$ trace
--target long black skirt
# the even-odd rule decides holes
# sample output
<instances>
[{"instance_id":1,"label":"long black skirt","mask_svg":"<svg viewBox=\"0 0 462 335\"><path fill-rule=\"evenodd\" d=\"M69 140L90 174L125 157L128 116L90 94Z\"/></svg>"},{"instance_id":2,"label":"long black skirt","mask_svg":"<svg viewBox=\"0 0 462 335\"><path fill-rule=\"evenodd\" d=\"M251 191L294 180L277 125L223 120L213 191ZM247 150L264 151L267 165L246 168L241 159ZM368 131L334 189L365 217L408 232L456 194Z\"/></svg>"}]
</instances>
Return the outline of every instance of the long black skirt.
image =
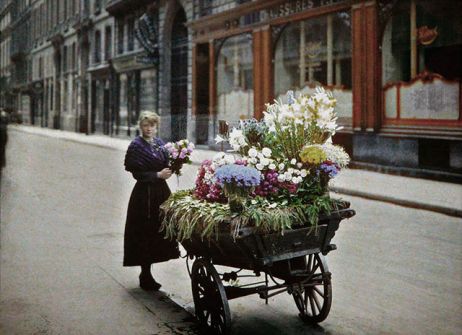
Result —
<instances>
[{"instance_id":1,"label":"long black skirt","mask_svg":"<svg viewBox=\"0 0 462 335\"><path fill-rule=\"evenodd\" d=\"M164 234L159 232L161 220L159 216L160 212L159 206L168 198L171 192L165 180L159 180L154 183L141 182L137 182L132 192L128 207L124 240L124 255L123 266L138 266L167 261L167 260L179 258L180 255L177 242L164 238Z\"/></svg>"}]
</instances>

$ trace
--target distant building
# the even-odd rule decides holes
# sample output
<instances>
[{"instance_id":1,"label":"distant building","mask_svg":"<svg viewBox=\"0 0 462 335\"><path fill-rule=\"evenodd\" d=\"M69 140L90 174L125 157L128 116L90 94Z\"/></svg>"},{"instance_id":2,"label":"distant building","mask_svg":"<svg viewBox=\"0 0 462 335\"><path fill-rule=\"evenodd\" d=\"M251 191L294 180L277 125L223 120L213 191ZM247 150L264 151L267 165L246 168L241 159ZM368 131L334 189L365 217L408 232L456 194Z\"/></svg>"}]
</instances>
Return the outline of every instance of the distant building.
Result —
<instances>
[{"instance_id":1,"label":"distant building","mask_svg":"<svg viewBox=\"0 0 462 335\"><path fill-rule=\"evenodd\" d=\"M261 117L265 103L284 96L287 90L310 93L319 84L333 91L338 103L339 122L344 128L335 137L335 141L344 145L353 157L353 165L382 171L462 181L462 118L461 114L462 42L462 1L401 0L168 0L157 1L139 0L17 0L11 2L11 23L3 36L11 35L9 92L13 92L14 107L22 113L25 121L37 125L115 136L133 136L136 132L136 120L141 110L157 110L161 117L161 136L167 139L187 138L211 148L221 120L234 124L241 118ZM149 11L148 26L157 32L158 54L151 59L135 37L140 17ZM0 62L4 74L8 65ZM2 9L0 18L8 11Z\"/></svg>"},{"instance_id":2,"label":"distant building","mask_svg":"<svg viewBox=\"0 0 462 335\"><path fill-rule=\"evenodd\" d=\"M11 40L11 23L12 15L11 11L12 5L12 0L0 1L0 106L10 111L13 110L13 104L11 88L11 62L10 58Z\"/></svg>"}]
</instances>

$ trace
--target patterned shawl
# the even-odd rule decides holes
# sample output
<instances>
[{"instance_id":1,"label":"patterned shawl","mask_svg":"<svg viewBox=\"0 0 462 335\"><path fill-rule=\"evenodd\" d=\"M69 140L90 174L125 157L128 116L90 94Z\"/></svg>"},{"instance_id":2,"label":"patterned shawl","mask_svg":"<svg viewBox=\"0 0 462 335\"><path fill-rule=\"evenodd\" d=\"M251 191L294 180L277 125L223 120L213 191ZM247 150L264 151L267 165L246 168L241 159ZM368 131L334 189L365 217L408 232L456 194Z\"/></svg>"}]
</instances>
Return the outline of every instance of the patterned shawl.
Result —
<instances>
[{"instance_id":1,"label":"patterned shawl","mask_svg":"<svg viewBox=\"0 0 462 335\"><path fill-rule=\"evenodd\" d=\"M159 138L154 138L154 145L152 145L145 140L141 136L137 136L130 144L126 153L124 164L126 170L131 172L140 171L138 172L147 171L159 171L168 165L168 152L163 148L164 142Z\"/></svg>"}]
</instances>

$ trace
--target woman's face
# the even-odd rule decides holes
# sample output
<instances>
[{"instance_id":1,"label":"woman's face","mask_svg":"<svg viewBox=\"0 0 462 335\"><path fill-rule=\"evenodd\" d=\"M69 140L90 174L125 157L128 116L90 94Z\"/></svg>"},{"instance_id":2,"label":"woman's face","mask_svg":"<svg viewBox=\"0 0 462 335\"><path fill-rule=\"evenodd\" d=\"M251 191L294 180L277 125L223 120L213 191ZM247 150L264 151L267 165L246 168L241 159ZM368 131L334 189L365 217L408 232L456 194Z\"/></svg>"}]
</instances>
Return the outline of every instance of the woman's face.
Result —
<instances>
[{"instance_id":1,"label":"woman's face","mask_svg":"<svg viewBox=\"0 0 462 335\"><path fill-rule=\"evenodd\" d=\"M152 138L156 136L157 132L157 125L154 123L149 122L148 120L145 120L141 122L140 126L143 138Z\"/></svg>"}]
</instances>

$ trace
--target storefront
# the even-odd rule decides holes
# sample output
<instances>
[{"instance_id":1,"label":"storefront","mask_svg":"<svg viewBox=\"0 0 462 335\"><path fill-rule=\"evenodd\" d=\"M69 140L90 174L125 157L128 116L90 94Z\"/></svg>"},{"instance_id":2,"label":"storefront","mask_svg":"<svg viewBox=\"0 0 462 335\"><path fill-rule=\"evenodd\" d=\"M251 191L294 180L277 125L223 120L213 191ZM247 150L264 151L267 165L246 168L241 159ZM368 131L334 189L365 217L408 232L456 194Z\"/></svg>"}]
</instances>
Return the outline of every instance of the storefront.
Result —
<instances>
[{"instance_id":1,"label":"storefront","mask_svg":"<svg viewBox=\"0 0 462 335\"><path fill-rule=\"evenodd\" d=\"M212 145L221 120L235 125L239 119L253 117L260 118L267 102L284 97L288 90L310 94L319 85L332 91L337 100L338 122L344 127L333 140L343 144L353 157L354 165L395 172L457 179L462 169L462 121L460 112L461 96L460 92L462 32L460 3L452 1L435 2L427 0L384 1L300 0L258 0L245 3L228 10L207 12L189 24L193 32L193 73L192 111L196 118L197 135L206 132L207 136L198 137L196 141Z\"/></svg>"}]
</instances>

